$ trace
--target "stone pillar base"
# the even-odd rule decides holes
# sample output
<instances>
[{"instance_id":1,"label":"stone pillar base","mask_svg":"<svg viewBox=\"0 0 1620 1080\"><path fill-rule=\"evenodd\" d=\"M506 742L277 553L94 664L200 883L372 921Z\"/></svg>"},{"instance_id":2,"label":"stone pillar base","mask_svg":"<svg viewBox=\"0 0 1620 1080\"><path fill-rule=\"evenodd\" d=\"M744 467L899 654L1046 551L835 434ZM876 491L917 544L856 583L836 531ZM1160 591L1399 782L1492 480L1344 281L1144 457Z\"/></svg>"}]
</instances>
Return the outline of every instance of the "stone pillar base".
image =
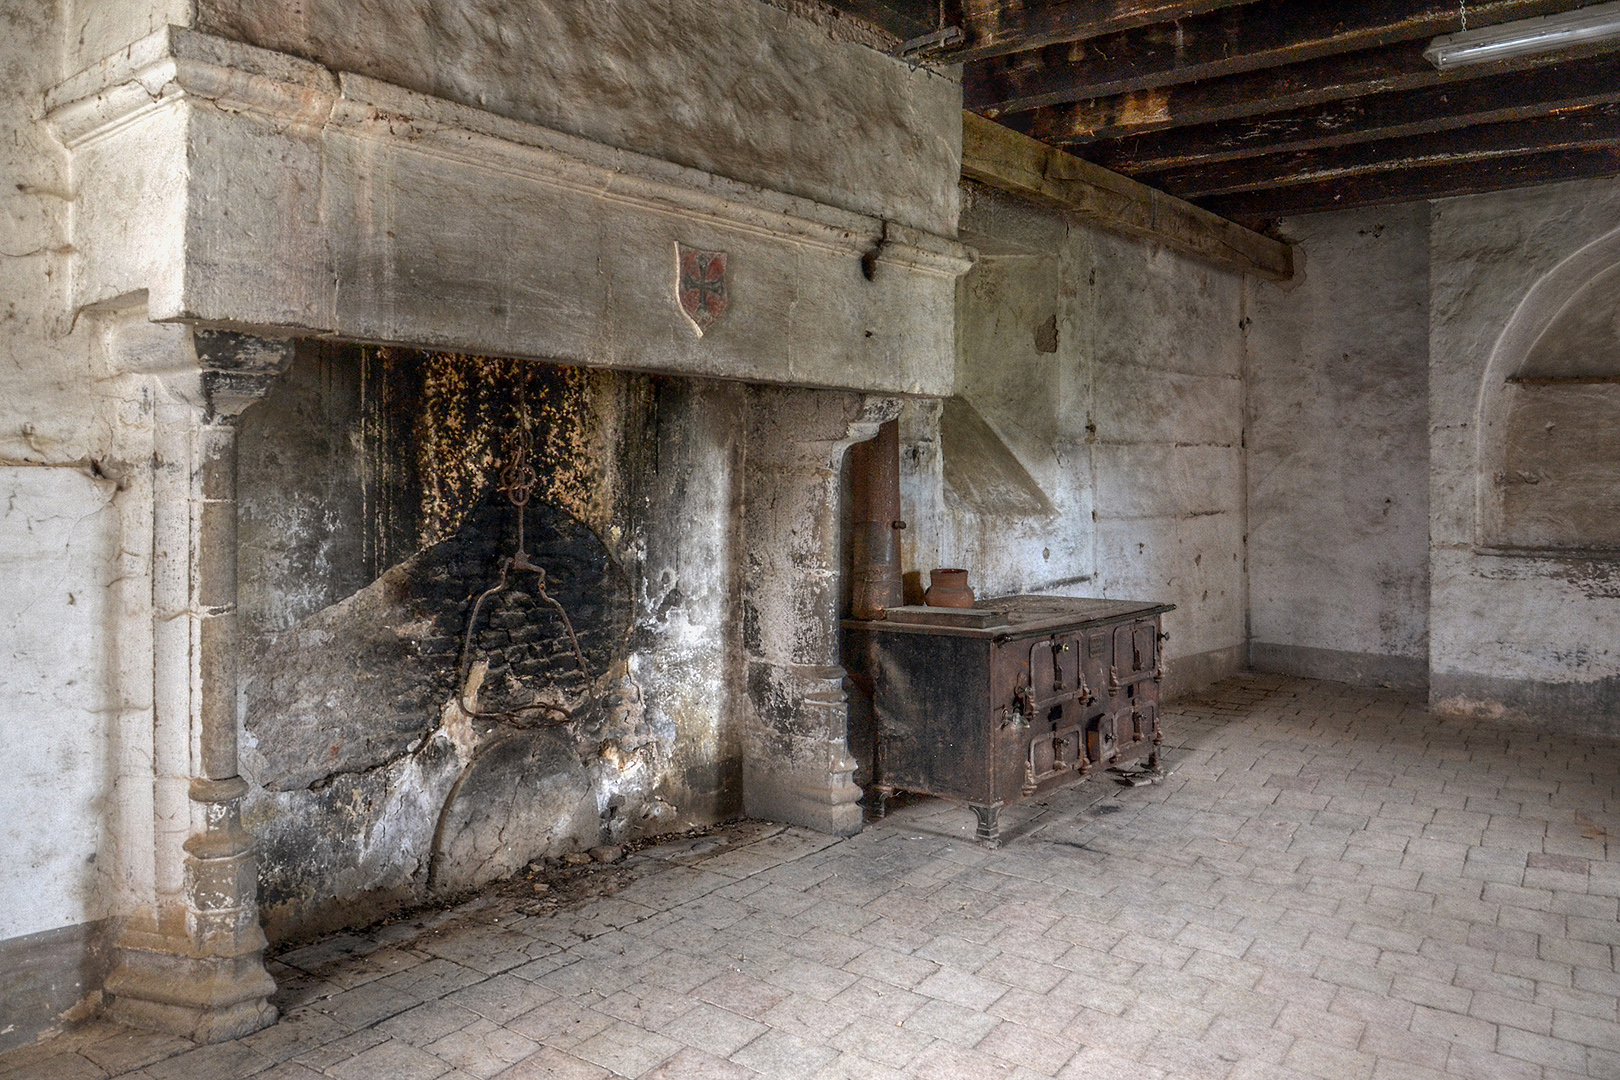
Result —
<instances>
[{"instance_id":1,"label":"stone pillar base","mask_svg":"<svg viewBox=\"0 0 1620 1080\"><path fill-rule=\"evenodd\" d=\"M859 803L863 791L852 782L837 784L836 777L826 777L818 787L814 778L776 772L768 773L750 771L745 778L745 812L747 817L801 826L820 832L841 836L854 836L863 828L863 810Z\"/></svg>"},{"instance_id":2,"label":"stone pillar base","mask_svg":"<svg viewBox=\"0 0 1620 1080\"><path fill-rule=\"evenodd\" d=\"M263 966L262 949L235 957L197 956L126 946L120 950L120 963L106 981L104 991L108 997L107 1014L113 1020L136 1027L184 1036L200 1043L214 1043L239 1038L275 1023L278 1011L267 1001L276 985Z\"/></svg>"},{"instance_id":3,"label":"stone pillar base","mask_svg":"<svg viewBox=\"0 0 1620 1080\"><path fill-rule=\"evenodd\" d=\"M848 750L843 734L847 716L847 699L842 687L844 671L836 667L755 665L751 681L760 700L777 703L781 714L775 717L780 727L798 728L801 734L774 735L747 757L744 776L745 812L751 817L798 825L834 835L849 836L860 832L863 824L862 791L852 778L858 764Z\"/></svg>"}]
</instances>

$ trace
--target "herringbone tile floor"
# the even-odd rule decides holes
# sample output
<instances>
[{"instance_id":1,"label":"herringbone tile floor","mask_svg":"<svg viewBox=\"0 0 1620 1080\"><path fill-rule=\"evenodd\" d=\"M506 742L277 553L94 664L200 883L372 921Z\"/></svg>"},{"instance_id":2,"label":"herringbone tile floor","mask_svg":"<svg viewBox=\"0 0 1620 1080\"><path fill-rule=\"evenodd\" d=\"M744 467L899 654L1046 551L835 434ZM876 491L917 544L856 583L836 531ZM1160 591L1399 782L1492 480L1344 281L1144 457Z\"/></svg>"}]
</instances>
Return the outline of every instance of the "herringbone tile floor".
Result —
<instances>
[{"instance_id":1,"label":"herringbone tile floor","mask_svg":"<svg viewBox=\"0 0 1620 1080\"><path fill-rule=\"evenodd\" d=\"M638 854L634 881L619 892L552 915L528 915L517 901L489 897L422 919L331 939L277 958L284 1021L236 1043L205 1047L100 1023L0 1058L0 1080L126 1077L386 1080L580 1078L1159 1078L1218 1080L1620 1077L1617 923L1620 744L1432 718L1417 697L1252 674L1167 710L1169 774L1158 784L1125 787L1103 777L1004 815L1006 846L990 851L971 844L972 813L934 799L911 802L849 841L750 822L727 831L725 842L682 840Z\"/></svg>"}]
</instances>

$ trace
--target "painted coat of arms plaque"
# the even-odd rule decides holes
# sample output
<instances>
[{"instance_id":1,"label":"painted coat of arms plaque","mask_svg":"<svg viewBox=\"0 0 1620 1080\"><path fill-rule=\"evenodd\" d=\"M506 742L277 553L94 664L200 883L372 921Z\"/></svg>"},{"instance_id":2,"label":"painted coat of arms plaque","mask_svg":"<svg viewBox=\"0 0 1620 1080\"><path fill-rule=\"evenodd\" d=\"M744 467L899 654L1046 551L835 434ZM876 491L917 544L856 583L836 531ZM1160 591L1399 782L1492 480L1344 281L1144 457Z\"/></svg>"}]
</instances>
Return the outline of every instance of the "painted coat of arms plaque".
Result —
<instances>
[{"instance_id":1,"label":"painted coat of arms plaque","mask_svg":"<svg viewBox=\"0 0 1620 1080\"><path fill-rule=\"evenodd\" d=\"M682 310L701 337L725 312L728 306L728 292L726 279L727 257L725 252L702 251L676 243L677 276L677 297Z\"/></svg>"}]
</instances>

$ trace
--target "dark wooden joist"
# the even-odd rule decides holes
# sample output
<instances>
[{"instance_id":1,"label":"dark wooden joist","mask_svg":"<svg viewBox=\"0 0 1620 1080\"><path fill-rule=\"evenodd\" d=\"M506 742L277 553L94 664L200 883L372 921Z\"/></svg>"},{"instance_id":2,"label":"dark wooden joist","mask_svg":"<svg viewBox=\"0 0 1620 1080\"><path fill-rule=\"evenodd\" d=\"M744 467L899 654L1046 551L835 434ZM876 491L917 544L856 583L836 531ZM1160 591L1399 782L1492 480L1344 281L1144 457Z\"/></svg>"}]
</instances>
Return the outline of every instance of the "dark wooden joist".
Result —
<instances>
[{"instance_id":1,"label":"dark wooden joist","mask_svg":"<svg viewBox=\"0 0 1620 1080\"><path fill-rule=\"evenodd\" d=\"M962 173L965 177L1076 215L1101 228L1145 239L1225 268L1271 280L1285 280L1293 275L1292 252L1287 245L1244 228L1186 202L1099 167L971 113L963 113Z\"/></svg>"},{"instance_id":2,"label":"dark wooden joist","mask_svg":"<svg viewBox=\"0 0 1620 1080\"><path fill-rule=\"evenodd\" d=\"M1311 0L1267 0L1067 46L995 58L969 65L964 73L965 105L992 118L1041 107L1226 76L1457 31L1462 25L1457 0L1360 0L1352 5ZM1475 0L1466 7L1469 28L1564 11L1580 6L1580 0Z\"/></svg>"},{"instance_id":3,"label":"dark wooden joist","mask_svg":"<svg viewBox=\"0 0 1620 1080\"><path fill-rule=\"evenodd\" d=\"M935 54L941 59L963 63L1016 52L1081 41L1249 3L1256 0L1060 0L1031 4L1016 0L957 0L947 7L947 22L954 17L964 34L963 43Z\"/></svg>"},{"instance_id":4,"label":"dark wooden joist","mask_svg":"<svg viewBox=\"0 0 1620 1080\"><path fill-rule=\"evenodd\" d=\"M1407 137L1353 146L1245 159L1163 172L1154 176L1156 187L1190 200L1238 192L1253 191L1439 165L1478 162L1505 157L1620 144L1620 104L1579 107L1536 119L1466 127L1448 132Z\"/></svg>"},{"instance_id":5,"label":"dark wooden joist","mask_svg":"<svg viewBox=\"0 0 1620 1080\"><path fill-rule=\"evenodd\" d=\"M835 0L832 6L847 14L864 21L880 29L902 42L927 34L937 27L936 6L923 0Z\"/></svg>"},{"instance_id":6,"label":"dark wooden joist","mask_svg":"<svg viewBox=\"0 0 1620 1080\"><path fill-rule=\"evenodd\" d=\"M1478 162L1432 166L1382 174L1335 179L1314 183L1200 199L1199 205L1222 216L1245 221L1273 220L1301 214L1460 196L1572 180L1620 175L1620 145L1564 150Z\"/></svg>"},{"instance_id":7,"label":"dark wooden joist","mask_svg":"<svg viewBox=\"0 0 1620 1080\"><path fill-rule=\"evenodd\" d=\"M1373 95L1277 114L1176 129L1089 145L1084 154L1090 160L1126 175L1145 176L1169 170L1263 155L1351 145L1385 139L1447 131L1474 125L1536 118L1558 110L1620 101L1620 54L1612 53L1565 64L1411 91Z\"/></svg>"},{"instance_id":8,"label":"dark wooden joist","mask_svg":"<svg viewBox=\"0 0 1620 1080\"><path fill-rule=\"evenodd\" d=\"M1547 66L1620 49L1620 41L1440 72L1409 42L1220 78L1053 106L1003 117L1002 122L1052 145L1081 146L1106 139L1297 109L1377 93L1417 89Z\"/></svg>"}]
</instances>

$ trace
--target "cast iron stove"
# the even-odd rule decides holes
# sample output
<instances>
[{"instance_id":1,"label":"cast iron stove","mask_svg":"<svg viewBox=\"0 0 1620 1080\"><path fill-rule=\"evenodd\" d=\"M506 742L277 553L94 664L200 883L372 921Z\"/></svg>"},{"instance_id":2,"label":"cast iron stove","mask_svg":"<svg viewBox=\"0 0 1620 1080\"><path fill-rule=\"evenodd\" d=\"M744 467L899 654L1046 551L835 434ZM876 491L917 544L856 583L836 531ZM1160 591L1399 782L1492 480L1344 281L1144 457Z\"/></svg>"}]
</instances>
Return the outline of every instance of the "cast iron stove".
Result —
<instances>
[{"instance_id":1,"label":"cast iron stove","mask_svg":"<svg viewBox=\"0 0 1620 1080\"><path fill-rule=\"evenodd\" d=\"M1139 761L1156 769L1160 742L1161 616L1174 605L1030 595L982 599L971 609L891 608L883 620L844 620L846 665L856 680L871 689L875 717L870 738L850 747L868 774L870 802L880 816L887 797L900 790L964 801L977 813L977 839L993 846L1000 842L1000 808L1113 767Z\"/></svg>"}]
</instances>

